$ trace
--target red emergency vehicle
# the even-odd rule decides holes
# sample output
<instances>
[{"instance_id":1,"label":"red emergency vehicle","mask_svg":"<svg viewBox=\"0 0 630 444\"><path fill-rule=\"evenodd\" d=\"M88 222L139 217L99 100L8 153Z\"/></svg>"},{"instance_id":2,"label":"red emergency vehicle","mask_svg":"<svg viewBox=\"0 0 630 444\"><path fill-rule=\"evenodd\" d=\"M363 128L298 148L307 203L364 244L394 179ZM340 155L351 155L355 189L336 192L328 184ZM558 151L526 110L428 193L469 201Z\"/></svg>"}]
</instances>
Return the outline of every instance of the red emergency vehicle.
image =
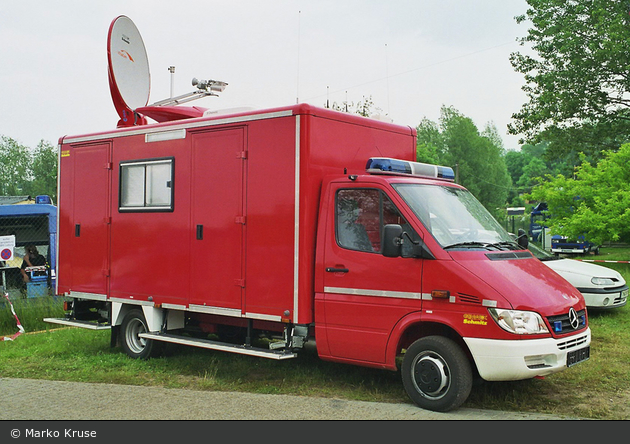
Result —
<instances>
[{"instance_id":1,"label":"red emergency vehicle","mask_svg":"<svg viewBox=\"0 0 630 444\"><path fill-rule=\"evenodd\" d=\"M460 406L469 396L474 376L490 381L517 380L552 374L589 358L591 336L583 297L576 289L518 244L465 188L455 183L451 168L415 163L416 131L411 128L304 104L280 108L173 120L60 139L57 293L69 300L67 317L48 321L96 329L110 327L113 339L133 358L147 358L159 352L159 345L170 342L277 359L294 358L306 343L314 343L321 359L401 372L404 387L413 401L424 408L443 412ZM262 334L275 338L266 349L253 340Z\"/></svg>"}]
</instances>

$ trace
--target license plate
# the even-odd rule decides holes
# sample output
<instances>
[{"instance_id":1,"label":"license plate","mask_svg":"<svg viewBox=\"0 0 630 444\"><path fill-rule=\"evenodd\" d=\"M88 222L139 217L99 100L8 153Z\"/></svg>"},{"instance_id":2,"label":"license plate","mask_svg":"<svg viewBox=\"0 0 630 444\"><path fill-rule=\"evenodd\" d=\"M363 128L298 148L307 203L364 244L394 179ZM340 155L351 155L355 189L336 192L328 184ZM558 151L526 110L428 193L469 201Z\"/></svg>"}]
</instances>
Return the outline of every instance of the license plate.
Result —
<instances>
[{"instance_id":1,"label":"license plate","mask_svg":"<svg viewBox=\"0 0 630 444\"><path fill-rule=\"evenodd\" d=\"M567 355L567 367L570 367L586 360L590 359L590 347L586 347L584 348L568 352Z\"/></svg>"}]
</instances>

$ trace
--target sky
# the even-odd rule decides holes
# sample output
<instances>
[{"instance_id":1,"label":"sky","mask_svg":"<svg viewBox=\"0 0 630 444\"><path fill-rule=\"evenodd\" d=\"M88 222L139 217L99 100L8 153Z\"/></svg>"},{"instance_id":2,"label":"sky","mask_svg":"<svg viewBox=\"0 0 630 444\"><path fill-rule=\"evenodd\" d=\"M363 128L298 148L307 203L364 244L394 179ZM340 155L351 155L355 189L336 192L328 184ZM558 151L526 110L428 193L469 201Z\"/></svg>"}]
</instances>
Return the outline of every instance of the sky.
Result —
<instances>
[{"instance_id":1,"label":"sky","mask_svg":"<svg viewBox=\"0 0 630 444\"><path fill-rule=\"evenodd\" d=\"M175 66L173 95L193 92L192 77L228 82L227 88L217 97L207 97L185 104L216 110L247 106L262 109L304 103L323 107L328 103L358 102L370 97L379 113L402 125L415 127L425 118L438 122L441 106L450 106L472 119L481 132L489 122L496 126L506 149L519 149L518 137L507 135L507 126L526 100L523 75L516 73L508 60L511 53L526 51L516 40L526 35L528 23L517 24L514 17L526 13L526 0L220 0L119 0L97 1L67 0L2 1L0 7L0 133L34 149L41 140L54 144L63 136L113 130L119 119L111 99L107 74L107 37L110 24L120 15L130 17L142 36L150 69L150 104L171 96L170 66Z\"/></svg>"}]
</instances>

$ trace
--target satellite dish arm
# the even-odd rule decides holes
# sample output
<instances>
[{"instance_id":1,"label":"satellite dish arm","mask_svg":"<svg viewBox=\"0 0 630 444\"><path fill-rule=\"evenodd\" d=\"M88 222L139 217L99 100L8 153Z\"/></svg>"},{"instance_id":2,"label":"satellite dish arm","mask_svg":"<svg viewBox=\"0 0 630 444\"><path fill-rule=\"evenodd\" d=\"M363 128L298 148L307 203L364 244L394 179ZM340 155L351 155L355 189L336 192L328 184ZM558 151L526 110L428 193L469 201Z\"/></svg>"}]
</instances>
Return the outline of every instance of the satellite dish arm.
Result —
<instances>
[{"instance_id":1,"label":"satellite dish arm","mask_svg":"<svg viewBox=\"0 0 630 444\"><path fill-rule=\"evenodd\" d=\"M156 102L148 106L168 106L180 104L188 102L207 96L216 96L218 95L210 92L202 91L198 90L185 94L179 96L166 99Z\"/></svg>"},{"instance_id":2,"label":"satellite dish arm","mask_svg":"<svg viewBox=\"0 0 630 444\"><path fill-rule=\"evenodd\" d=\"M154 103L149 106L170 106L189 102L207 96L219 96L214 92L223 92L228 84L225 82L213 80L199 80L196 78L192 78L192 85L197 87L197 90L192 92L162 100Z\"/></svg>"}]
</instances>

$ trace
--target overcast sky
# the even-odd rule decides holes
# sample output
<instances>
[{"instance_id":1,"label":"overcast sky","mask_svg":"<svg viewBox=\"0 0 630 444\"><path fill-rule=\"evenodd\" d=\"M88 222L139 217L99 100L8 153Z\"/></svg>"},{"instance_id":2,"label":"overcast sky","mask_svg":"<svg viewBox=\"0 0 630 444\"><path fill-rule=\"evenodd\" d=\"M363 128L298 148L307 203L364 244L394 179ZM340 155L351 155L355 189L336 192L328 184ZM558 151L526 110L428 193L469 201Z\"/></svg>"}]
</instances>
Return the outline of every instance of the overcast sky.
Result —
<instances>
[{"instance_id":1,"label":"overcast sky","mask_svg":"<svg viewBox=\"0 0 630 444\"><path fill-rule=\"evenodd\" d=\"M523 50L515 40L526 35L528 24L516 24L514 17L526 12L526 0L223 0L131 1L34 0L6 1L0 3L0 133L33 148L41 139L56 144L59 137L115 129L118 118L111 100L107 76L107 32L113 19L126 14L137 26L146 47L151 75L150 104L170 96L171 77L167 67L175 66L175 96L192 91L191 78L223 80L230 85L219 97L207 97L187 104L213 109L247 106L262 108L291 105L297 101L321 106L331 102L356 102L368 97L397 124L416 127L424 117L438 121L441 105L451 106L470 117L481 131L489 121L495 124L507 149L519 148L518 137L507 136L507 124L525 101L522 75L515 73L509 62L510 53Z\"/></svg>"}]
</instances>

